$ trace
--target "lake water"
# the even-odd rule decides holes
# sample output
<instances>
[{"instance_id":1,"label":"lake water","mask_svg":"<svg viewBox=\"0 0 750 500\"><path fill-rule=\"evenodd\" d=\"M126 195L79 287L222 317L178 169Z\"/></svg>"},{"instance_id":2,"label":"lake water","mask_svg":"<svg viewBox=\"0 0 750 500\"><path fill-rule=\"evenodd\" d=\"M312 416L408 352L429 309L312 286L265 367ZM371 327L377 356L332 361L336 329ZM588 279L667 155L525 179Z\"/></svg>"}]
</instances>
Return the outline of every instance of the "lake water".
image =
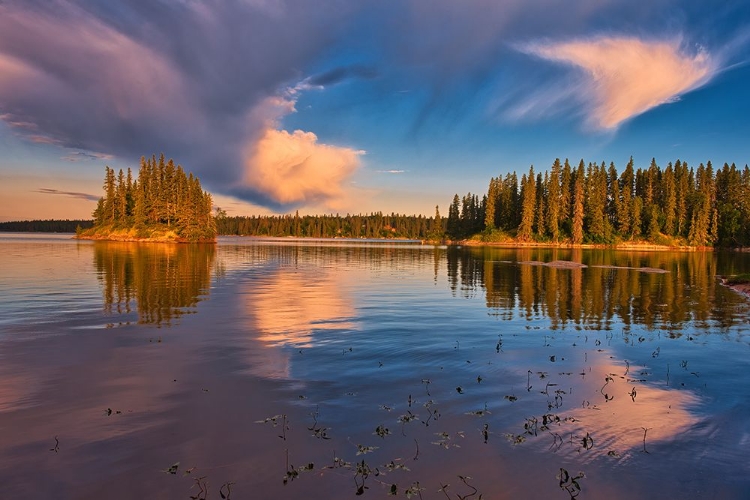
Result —
<instances>
[{"instance_id":1,"label":"lake water","mask_svg":"<svg viewBox=\"0 0 750 500\"><path fill-rule=\"evenodd\" d=\"M4 497L37 499L230 498L320 499L385 498L394 491L400 498L568 499L697 498L738 499L750 497L750 309L746 298L720 285L716 276L750 271L750 254L654 253L566 250L454 249L399 243L322 242L221 239L216 247L74 241L66 235L4 235L0 237L0 479ZM539 264L558 260L582 263L588 267L558 268Z\"/></svg>"}]
</instances>

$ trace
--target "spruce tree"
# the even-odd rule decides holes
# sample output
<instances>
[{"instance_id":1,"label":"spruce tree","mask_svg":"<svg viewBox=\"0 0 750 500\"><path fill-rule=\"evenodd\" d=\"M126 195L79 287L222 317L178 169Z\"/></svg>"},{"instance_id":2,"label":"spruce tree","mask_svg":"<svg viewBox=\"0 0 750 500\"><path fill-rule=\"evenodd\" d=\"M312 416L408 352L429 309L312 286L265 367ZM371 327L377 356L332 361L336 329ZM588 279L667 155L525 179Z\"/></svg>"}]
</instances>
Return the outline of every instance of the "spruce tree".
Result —
<instances>
[{"instance_id":1,"label":"spruce tree","mask_svg":"<svg viewBox=\"0 0 750 500\"><path fill-rule=\"evenodd\" d=\"M560 176L562 168L558 157L554 162L551 169L550 175L547 182L547 194L548 198L547 205L547 228L552 240L556 243L559 239L560 209L561 202L560 199Z\"/></svg>"},{"instance_id":2,"label":"spruce tree","mask_svg":"<svg viewBox=\"0 0 750 500\"><path fill-rule=\"evenodd\" d=\"M579 244L583 242L584 234L583 226L584 224L584 193L583 178L577 175L574 184L573 212L572 221L572 242L575 244Z\"/></svg>"},{"instance_id":3,"label":"spruce tree","mask_svg":"<svg viewBox=\"0 0 750 500\"><path fill-rule=\"evenodd\" d=\"M524 174L521 182L522 186L521 191L521 221L518 227L517 238L523 241L531 239L535 219L536 197L536 184L533 167L531 165L528 176Z\"/></svg>"}]
</instances>

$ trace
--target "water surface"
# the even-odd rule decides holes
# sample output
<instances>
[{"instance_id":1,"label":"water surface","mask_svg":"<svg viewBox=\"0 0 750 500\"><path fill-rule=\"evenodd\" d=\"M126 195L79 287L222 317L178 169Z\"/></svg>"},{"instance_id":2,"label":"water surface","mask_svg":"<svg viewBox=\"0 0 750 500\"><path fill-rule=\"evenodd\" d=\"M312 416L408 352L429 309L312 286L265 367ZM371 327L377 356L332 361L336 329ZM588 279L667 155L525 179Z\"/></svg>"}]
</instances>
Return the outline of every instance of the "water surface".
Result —
<instances>
[{"instance_id":1,"label":"water surface","mask_svg":"<svg viewBox=\"0 0 750 500\"><path fill-rule=\"evenodd\" d=\"M414 498L571 498L746 498L750 493L750 380L746 374L750 340L747 299L721 286L716 276L750 271L750 256L737 254L435 248L407 243L272 241L238 238L221 239L218 245L165 245L76 241L65 235L4 235L0 237L0 469L4 493L11 498L222 498L312 498L386 497L393 491ZM585 264L567 269L541 265L559 260Z\"/></svg>"}]
</instances>

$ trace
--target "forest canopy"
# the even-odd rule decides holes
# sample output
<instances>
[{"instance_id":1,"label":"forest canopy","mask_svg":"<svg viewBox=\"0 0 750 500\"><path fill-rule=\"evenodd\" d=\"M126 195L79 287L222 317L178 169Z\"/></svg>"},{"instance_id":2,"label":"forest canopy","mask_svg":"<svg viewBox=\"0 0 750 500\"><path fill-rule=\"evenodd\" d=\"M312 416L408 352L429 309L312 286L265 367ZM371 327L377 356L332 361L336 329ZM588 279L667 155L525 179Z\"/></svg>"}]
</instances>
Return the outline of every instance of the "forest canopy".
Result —
<instances>
[{"instance_id":1,"label":"forest canopy","mask_svg":"<svg viewBox=\"0 0 750 500\"><path fill-rule=\"evenodd\" d=\"M710 161L694 169L680 160L661 169L653 159L647 169L635 168L632 157L620 174L613 163L586 163L582 159L576 168L556 158L549 171L535 173L533 166L519 178L516 172L490 179L488 193L481 198L470 193L460 199L456 193L448 210L446 233L451 239L463 239L479 233L488 239L505 235L521 242L580 243L611 244L628 241L648 241L660 245L717 246L733 247L750 245L750 170L747 165L742 169L726 164L715 171Z\"/></svg>"},{"instance_id":2,"label":"forest canopy","mask_svg":"<svg viewBox=\"0 0 750 500\"><path fill-rule=\"evenodd\" d=\"M79 237L110 239L142 239L198 242L203 241L214 241L217 233L215 221L212 212L212 196L202 189L199 179L191 173L187 174L180 165L176 165L172 159L165 161L163 153L158 159L154 156L148 159L142 156L137 180L133 178L130 168L125 174L121 168L117 173L107 165L103 185L105 196L99 199L93 214L94 226L90 230L78 231Z\"/></svg>"}]
</instances>

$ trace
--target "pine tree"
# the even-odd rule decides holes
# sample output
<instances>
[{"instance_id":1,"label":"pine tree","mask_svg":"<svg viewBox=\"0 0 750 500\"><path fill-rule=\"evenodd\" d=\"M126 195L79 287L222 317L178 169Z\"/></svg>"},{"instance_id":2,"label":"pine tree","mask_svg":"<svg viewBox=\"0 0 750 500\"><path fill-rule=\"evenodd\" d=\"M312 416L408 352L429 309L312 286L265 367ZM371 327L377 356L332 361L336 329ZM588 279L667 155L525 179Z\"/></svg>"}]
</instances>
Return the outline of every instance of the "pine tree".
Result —
<instances>
[{"instance_id":1,"label":"pine tree","mask_svg":"<svg viewBox=\"0 0 750 500\"><path fill-rule=\"evenodd\" d=\"M568 159L564 161L560 182L561 186L560 193L560 206L559 211L560 215L559 226L563 228L566 227L569 232L572 225L572 220L571 216L572 212L572 203L574 192L574 179Z\"/></svg>"},{"instance_id":2,"label":"pine tree","mask_svg":"<svg viewBox=\"0 0 750 500\"><path fill-rule=\"evenodd\" d=\"M441 240L443 236L443 229L442 218L439 211L439 206L436 205L435 210L435 215L432 224L432 228L430 234L430 239L437 240Z\"/></svg>"},{"instance_id":3,"label":"pine tree","mask_svg":"<svg viewBox=\"0 0 750 500\"><path fill-rule=\"evenodd\" d=\"M620 177L620 192L621 196L620 209L618 216L618 225L621 235L630 237L634 237L634 222L633 217L635 211L633 205L634 173L632 155L627 165Z\"/></svg>"},{"instance_id":4,"label":"pine tree","mask_svg":"<svg viewBox=\"0 0 750 500\"><path fill-rule=\"evenodd\" d=\"M562 168L558 157L553 164L547 184L547 194L548 198L547 205L547 228L553 242L557 242L559 238L560 210L561 201L560 200L560 175Z\"/></svg>"},{"instance_id":5,"label":"pine tree","mask_svg":"<svg viewBox=\"0 0 750 500\"><path fill-rule=\"evenodd\" d=\"M614 231L619 231L619 215L621 211L621 203L618 174L614 162L611 161L607 176L607 217L610 227L612 227Z\"/></svg>"},{"instance_id":6,"label":"pine tree","mask_svg":"<svg viewBox=\"0 0 750 500\"><path fill-rule=\"evenodd\" d=\"M491 230L496 228L495 221L495 212L496 204L499 193L499 180L495 178L491 178L490 180L487 197L484 224L486 229L490 229Z\"/></svg>"},{"instance_id":7,"label":"pine tree","mask_svg":"<svg viewBox=\"0 0 750 500\"><path fill-rule=\"evenodd\" d=\"M643 208L643 202L640 196L635 196L631 204L631 224L632 224L630 233L632 237L637 237L641 235L642 231L641 227L642 221L641 216Z\"/></svg>"},{"instance_id":8,"label":"pine tree","mask_svg":"<svg viewBox=\"0 0 750 500\"><path fill-rule=\"evenodd\" d=\"M677 208L676 183L673 168L670 161L665 171L663 178L663 199L662 203L664 215L664 233L669 236L674 236L676 228Z\"/></svg>"},{"instance_id":9,"label":"pine tree","mask_svg":"<svg viewBox=\"0 0 750 500\"><path fill-rule=\"evenodd\" d=\"M521 202L521 221L518 227L517 237L522 241L529 240L532 236L535 217L536 199L536 185L533 167L531 165L528 176L522 175Z\"/></svg>"},{"instance_id":10,"label":"pine tree","mask_svg":"<svg viewBox=\"0 0 750 500\"><path fill-rule=\"evenodd\" d=\"M126 214L127 200L127 191L123 169L119 169L117 180L115 195L115 222L121 224L126 223L126 219L127 213Z\"/></svg>"},{"instance_id":11,"label":"pine tree","mask_svg":"<svg viewBox=\"0 0 750 500\"><path fill-rule=\"evenodd\" d=\"M447 224L447 234L452 239L458 239L461 237L460 230L460 199L457 193L455 194L449 209Z\"/></svg>"},{"instance_id":12,"label":"pine tree","mask_svg":"<svg viewBox=\"0 0 750 500\"><path fill-rule=\"evenodd\" d=\"M572 235L572 242L575 244L579 244L583 242L584 234L583 228L584 222L584 193L583 178L577 175L574 184L573 212Z\"/></svg>"},{"instance_id":13,"label":"pine tree","mask_svg":"<svg viewBox=\"0 0 750 500\"><path fill-rule=\"evenodd\" d=\"M114 170L105 165L105 175L104 188L105 194L103 208L102 222L105 224L111 224L115 222L116 218L116 187Z\"/></svg>"},{"instance_id":14,"label":"pine tree","mask_svg":"<svg viewBox=\"0 0 750 500\"><path fill-rule=\"evenodd\" d=\"M690 196L688 167L687 163L683 163L678 159L675 163L675 192L676 202L675 215L676 223L675 233L679 236L685 236L688 225L688 210L687 201Z\"/></svg>"},{"instance_id":15,"label":"pine tree","mask_svg":"<svg viewBox=\"0 0 750 500\"><path fill-rule=\"evenodd\" d=\"M546 235L546 202L547 196L545 192L545 187L548 181L547 175L545 172L545 179L543 180L541 173L537 174L535 189L536 193L536 210L535 233L542 238Z\"/></svg>"}]
</instances>

